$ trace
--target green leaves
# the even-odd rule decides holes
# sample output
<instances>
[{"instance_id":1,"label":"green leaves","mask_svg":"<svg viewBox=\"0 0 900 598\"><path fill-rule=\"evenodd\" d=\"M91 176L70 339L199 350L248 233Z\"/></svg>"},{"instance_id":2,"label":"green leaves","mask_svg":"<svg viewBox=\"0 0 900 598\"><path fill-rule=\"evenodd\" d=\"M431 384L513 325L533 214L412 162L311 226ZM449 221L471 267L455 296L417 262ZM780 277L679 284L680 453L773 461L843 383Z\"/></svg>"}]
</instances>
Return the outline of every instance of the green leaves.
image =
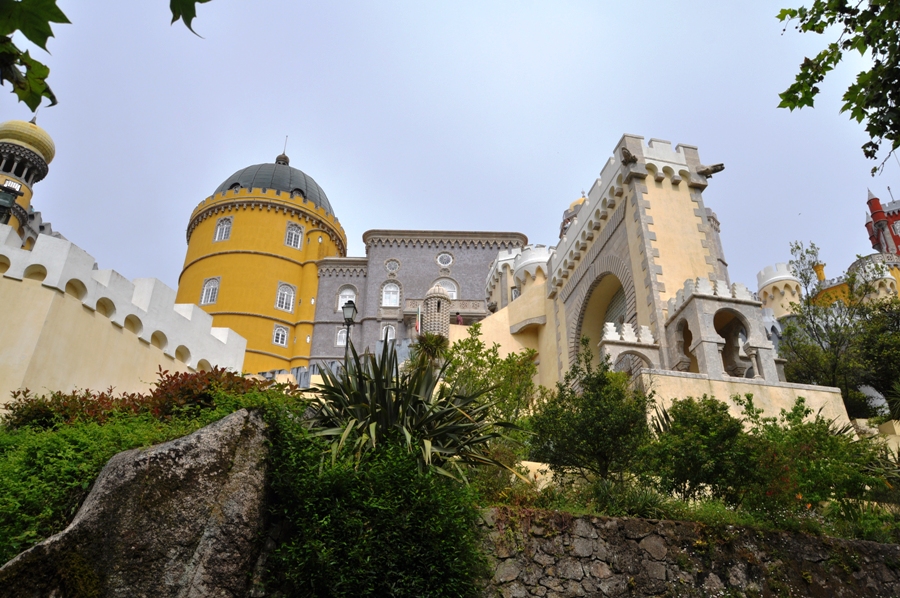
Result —
<instances>
[{"instance_id":1,"label":"green leaves","mask_svg":"<svg viewBox=\"0 0 900 598\"><path fill-rule=\"evenodd\" d=\"M845 92L841 112L848 112L851 118L861 123L865 121L870 140L862 146L864 154L869 159L877 158L882 142L889 141L890 150L885 159L900 146L900 110L898 106L900 83L900 0L815 0L810 7L790 8L782 9L776 17L786 25L795 21L797 31L821 34L838 30L837 40L828 44L815 58L805 58L793 83L780 95L779 107L790 109L812 107L820 90L819 85L841 60L844 52L855 50L862 55L870 54L873 62L871 69L859 73L856 80ZM884 161L872 170L873 175L884 165Z\"/></svg>"},{"instance_id":2,"label":"green leaves","mask_svg":"<svg viewBox=\"0 0 900 598\"><path fill-rule=\"evenodd\" d=\"M210 0L170 0L170 9L172 13L172 24L181 19L187 28L197 35L192 28L192 22L196 15L196 5L202 3L208 2Z\"/></svg>"},{"instance_id":3,"label":"green leaves","mask_svg":"<svg viewBox=\"0 0 900 598\"><path fill-rule=\"evenodd\" d=\"M52 23L69 24L69 20L57 5L57 0L0 0L0 85L9 82L18 99L26 104L32 111L36 110L45 97L53 107L58 101L47 83L50 68L31 57L27 50L23 51L13 43L12 37L17 31L35 45L47 52L47 40L53 36ZM172 24L181 19L187 28L196 35L191 25L196 15L196 5L210 0L170 0L170 9L172 13Z\"/></svg>"},{"instance_id":4,"label":"green leaves","mask_svg":"<svg viewBox=\"0 0 900 598\"><path fill-rule=\"evenodd\" d=\"M19 31L30 41L42 49L47 50L46 45L48 38L53 36L50 23L71 23L56 4L56 0L0 0L0 36L11 36L15 31Z\"/></svg>"},{"instance_id":5,"label":"green leaves","mask_svg":"<svg viewBox=\"0 0 900 598\"><path fill-rule=\"evenodd\" d=\"M387 443L403 446L408 453L417 455L422 469L431 468L441 474L464 479L463 465L493 465L508 468L487 455L487 442L501 436L497 429L510 425L490 419L491 404L481 402L482 389L469 389L462 391L444 381L444 368L436 369L429 359L415 360L408 369L401 371L393 343L385 343L380 357L370 354L359 355L351 344L346 366L339 372L325 370L322 382L312 403L315 435L330 440L333 462L349 450L355 461L364 462L373 455L378 447Z\"/></svg>"},{"instance_id":6,"label":"green leaves","mask_svg":"<svg viewBox=\"0 0 900 598\"><path fill-rule=\"evenodd\" d=\"M576 360L554 393L543 400L536 408L531 420L532 429L538 438L532 443L531 459L549 464L555 473L576 472L587 478L589 474L602 478L625 471L631 463L640 447L649 439L647 413L652 400L641 393L629 388L626 374L610 371L608 363L604 362L598 367L592 365L592 354L587 339L583 339L581 349Z\"/></svg>"}]
</instances>

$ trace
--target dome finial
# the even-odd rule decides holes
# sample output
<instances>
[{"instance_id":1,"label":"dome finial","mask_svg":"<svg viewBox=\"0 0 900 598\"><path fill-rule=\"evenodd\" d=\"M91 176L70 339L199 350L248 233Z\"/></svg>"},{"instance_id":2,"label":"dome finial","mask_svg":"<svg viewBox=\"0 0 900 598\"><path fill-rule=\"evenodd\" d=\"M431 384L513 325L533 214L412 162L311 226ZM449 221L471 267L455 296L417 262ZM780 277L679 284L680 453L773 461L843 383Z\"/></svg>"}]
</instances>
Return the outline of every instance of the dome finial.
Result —
<instances>
[{"instance_id":1,"label":"dome finial","mask_svg":"<svg viewBox=\"0 0 900 598\"><path fill-rule=\"evenodd\" d=\"M283 165L289 165L289 159L286 153L286 146L288 141L288 137L286 134L284 145L283 152L276 157L275 163Z\"/></svg>"}]
</instances>

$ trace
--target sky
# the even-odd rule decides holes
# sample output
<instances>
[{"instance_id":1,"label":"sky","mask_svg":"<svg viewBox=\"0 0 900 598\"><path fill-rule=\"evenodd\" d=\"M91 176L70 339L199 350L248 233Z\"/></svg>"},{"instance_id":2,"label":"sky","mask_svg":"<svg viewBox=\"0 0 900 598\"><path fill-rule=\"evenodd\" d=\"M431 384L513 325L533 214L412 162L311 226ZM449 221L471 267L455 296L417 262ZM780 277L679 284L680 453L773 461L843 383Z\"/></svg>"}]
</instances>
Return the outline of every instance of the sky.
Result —
<instances>
[{"instance_id":1,"label":"sky","mask_svg":"<svg viewBox=\"0 0 900 598\"><path fill-rule=\"evenodd\" d=\"M804 56L812 56L831 38L784 29L774 15L791 1L598 2L585 0L389 1L214 0L199 7L193 33L171 19L167 1L58 0L72 25L55 25L48 53L31 47L32 54L52 68L49 80L60 104L39 110L37 123L52 136L58 149L47 178L36 185L33 204L60 233L95 257L101 269L111 268L130 278L155 277L176 288L186 249L185 231L193 208L234 172L249 165L274 161L286 142L291 164L314 178L325 191L349 239L349 255L364 256L363 231L374 229L521 231L534 243L556 245L562 211L591 186L624 133L698 146L703 164L725 163L704 193L705 204L717 213L731 278L756 289L756 273L767 265L789 260L792 240L817 243L829 277L838 275L860 254L872 253L864 227L867 187L887 202L892 181L900 194L900 164L892 158L874 179L860 147L867 139L863 126L839 113L843 91L867 61L850 55L825 83L815 108L791 112L776 107ZM0 96L3 120L32 118L6 86Z\"/></svg>"}]
</instances>

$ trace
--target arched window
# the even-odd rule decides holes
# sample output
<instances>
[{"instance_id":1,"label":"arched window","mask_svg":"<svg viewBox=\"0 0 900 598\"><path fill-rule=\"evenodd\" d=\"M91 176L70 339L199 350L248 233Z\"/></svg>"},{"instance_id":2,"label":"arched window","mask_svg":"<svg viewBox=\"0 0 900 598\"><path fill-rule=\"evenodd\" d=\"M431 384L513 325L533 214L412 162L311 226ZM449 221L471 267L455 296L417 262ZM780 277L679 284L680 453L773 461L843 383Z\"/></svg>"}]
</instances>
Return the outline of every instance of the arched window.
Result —
<instances>
[{"instance_id":1,"label":"arched window","mask_svg":"<svg viewBox=\"0 0 900 598\"><path fill-rule=\"evenodd\" d=\"M288 334L288 330L286 327L279 325L275 325L273 335L273 344L284 347L288 346L287 345Z\"/></svg>"},{"instance_id":2,"label":"arched window","mask_svg":"<svg viewBox=\"0 0 900 598\"><path fill-rule=\"evenodd\" d=\"M451 300L457 300L457 286L455 282L449 279L440 279L434 284L437 284L444 288L447 292Z\"/></svg>"},{"instance_id":3,"label":"arched window","mask_svg":"<svg viewBox=\"0 0 900 598\"><path fill-rule=\"evenodd\" d=\"M387 283L382 290L382 306L389 307L395 307L399 306L400 294L400 290L398 285L394 283Z\"/></svg>"},{"instance_id":4,"label":"arched window","mask_svg":"<svg viewBox=\"0 0 900 598\"><path fill-rule=\"evenodd\" d=\"M200 303L201 305L216 304L219 287L219 278L205 279L202 287Z\"/></svg>"},{"instance_id":5,"label":"arched window","mask_svg":"<svg viewBox=\"0 0 900 598\"><path fill-rule=\"evenodd\" d=\"M344 328L337 330L336 339L336 346L346 346L347 342L347 330Z\"/></svg>"},{"instance_id":6,"label":"arched window","mask_svg":"<svg viewBox=\"0 0 900 598\"><path fill-rule=\"evenodd\" d=\"M284 284L280 284L278 288L275 308L289 312L293 312L293 306L295 294L295 289L290 285Z\"/></svg>"},{"instance_id":7,"label":"arched window","mask_svg":"<svg viewBox=\"0 0 900 598\"><path fill-rule=\"evenodd\" d=\"M345 287L340 290L338 304L337 309L339 310L349 301L356 301L356 294L355 290L351 287Z\"/></svg>"},{"instance_id":8,"label":"arched window","mask_svg":"<svg viewBox=\"0 0 900 598\"><path fill-rule=\"evenodd\" d=\"M226 217L218 219L216 226L214 238L215 242L227 240L229 239L232 225L232 217Z\"/></svg>"},{"instance_id":9,"label":"arched window","mask_svg":"<svg viewBox=\"0 0 900 598\"><path fill-rule=\"evenodd\" d=\"M384 325L382 332L382 339L386 341L391 341L395 340L395 335L396 335L394 326L390 325Z\"/></svg>"},{"instance_id":10,"label":"arched window","mask_svg":"<svg viewBox=\"0 0 900 598\"><path fill-rule=\"evenodd\" d=\"M285 244L290 247L299 249L301 246L302 231L301 227L293 223L289 223L287 226L287 230L285 238Z\"/></svg>"}]
</instances>

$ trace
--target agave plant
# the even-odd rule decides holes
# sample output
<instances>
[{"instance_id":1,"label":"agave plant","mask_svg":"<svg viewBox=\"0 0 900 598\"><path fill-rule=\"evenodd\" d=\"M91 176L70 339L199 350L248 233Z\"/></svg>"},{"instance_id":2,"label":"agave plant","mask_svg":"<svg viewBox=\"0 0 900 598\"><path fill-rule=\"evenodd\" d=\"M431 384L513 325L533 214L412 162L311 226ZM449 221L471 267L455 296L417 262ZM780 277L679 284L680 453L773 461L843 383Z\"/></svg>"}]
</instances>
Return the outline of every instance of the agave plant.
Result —
<instances>
[{"instance_id":1,"label":"agave plant","mask_svg":"<svg viewBox=\"0 0 900 598\"><path fill-rule=\"evenodd\" d=\"M336 372L326 368L312 403L314 414L312 420L316 435L330 439L333 460L348 447L358 461L364 461L369 453L383 443L400 443L411 453L417 453L421 470L427 467L454 478L465 480L464 466L493 465L514 470L487 456L487 442L501 436L499 429L516 427L506 422L494 422L487 420L491 405L479 401L485 390L462 393L443 382L444 367L435 368L425 359L401 370L394 343L384 344L380 357L367 353L360 356L351 344L344 369Z\"/></svg>"}]
</instances>

